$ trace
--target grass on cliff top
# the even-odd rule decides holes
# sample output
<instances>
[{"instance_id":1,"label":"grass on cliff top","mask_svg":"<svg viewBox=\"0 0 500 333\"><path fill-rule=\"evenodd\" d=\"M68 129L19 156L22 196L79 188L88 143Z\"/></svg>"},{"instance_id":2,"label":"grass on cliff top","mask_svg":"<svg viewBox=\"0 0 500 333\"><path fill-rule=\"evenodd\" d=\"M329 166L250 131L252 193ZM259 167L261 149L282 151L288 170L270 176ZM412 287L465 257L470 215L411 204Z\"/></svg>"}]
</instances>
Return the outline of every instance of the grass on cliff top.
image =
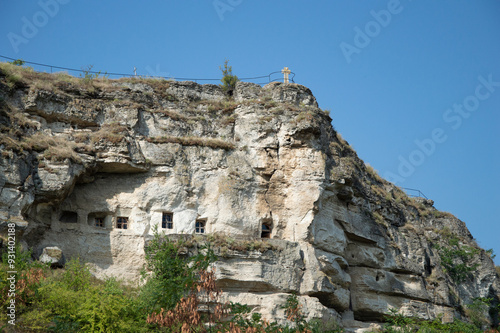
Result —
<instances>
[{"instance_id":1,"label":"grass on cliff top","mask_svg":"<svg viewBox=\"0 0 500 333\"><path fill-rule=\"evenodd\" d=\"M36 89L40 89L55 93L61 93L63 94L76 88L93 93L98 89L108 91L115 91L124 89L123 87L117 86L113 83L140 83L149 85L157 94L167 97L168 100L175 100L174 97L165 93L165 89L168 88L170 81L162 79L152 78L131 78L109 79L105 73L101 74L95 74L89 73L91 66L87 70L83 69L80 77L71 76L66 72L47 73L35 71L32 67L26 66L19 66L4 62L0 62L0 76L5 76L5 81L9 89L27 87L32 87Z\"/></svg>"},{"instance_id":2,"label":"grass on cliff top","mask_svg":"<svg viewBox=\"0 0 500 333\"><path fill-rule=\"evenodd\" d=\"M63 93L72 86L86 90L94 91L97 88L102 88L113 89L113 87L110 80L104 77L87 77L80 78L72 76L64 72L51 73L39 72L30 67L17 66L9 63L0 62L0 73L4 75L8 87L12 89L14 88L31 87L57 93Z\"/></svg>"},{"instance_id":3,"label":"grass on cliff top","mask_svg":"<svg viewBox=\"0 0 500 333\"><path fill-rule=\"evenodd\" d=\"M37 124L31 120L24 114L12 108L5 104L2 104L0 110L8 120L8 125L0 125L0 145L3 145L2 154L3 157L9 157L12 152L24 153L26 151L36 151L40 153L40 158L44 158L56 162L61 162L68 159L76 163L83 162L77 152L89 152L92 150L90 146L82 143L76 143L63 136L53 136L37 130Z\"/></svg>"},{"instance_id":4,"label":"grass on cliff top","mask_svg":"<svg viewBox=\"0 0 500 333\"><path fill-rule=\"evenodd\" d=\"M97 132L78 133L74 134L74 139L64 135L52 135L38 130L38 123L31 120L23 113L11 107L2 101L0 104L0 111L8 121L8 125L0 124L0 143L3 147L2 152L2 156L6 158L11 156L14 151L21 154L27 151L34 151L39 153L38 159L45 159L55 162L62 162L69 160L75 163L82 163L82 159L79 153L88 154L94 152L93 144L103 140L116 144L122 141L128 132L126 127L117 123L104 124Z\"/></svg>"}]
</instances>

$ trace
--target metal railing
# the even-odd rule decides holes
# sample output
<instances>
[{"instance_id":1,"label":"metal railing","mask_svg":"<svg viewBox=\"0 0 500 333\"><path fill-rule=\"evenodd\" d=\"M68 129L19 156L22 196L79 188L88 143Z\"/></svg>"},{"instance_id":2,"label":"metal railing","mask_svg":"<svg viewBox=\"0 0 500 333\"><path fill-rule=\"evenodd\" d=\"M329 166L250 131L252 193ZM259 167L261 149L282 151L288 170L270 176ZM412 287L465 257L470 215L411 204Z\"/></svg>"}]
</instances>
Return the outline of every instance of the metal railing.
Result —
<instances>
[{"instance_id":1,"label":"metal railing","mask_svg":"<svg viewBox=\"0 0 500 333\"><path fill-rule=\"evenodd\" d=\"M413 197L419 197L423 198L428 199L421 191L417 189L407 188L402 187L402 189L404 189L408 196Z\"/></svg>"},{"instance_id":2,"label":"metal railing","mask_svg":"<svg viewBox=\"0 0 500 333\"><path fill-rule=\"evenodd\" d=\"M116 73L110 72L94 71L89 68L89 70L71 68L53 65L45 64L17 59L0 55L1 58L13 61L20 60L25 64L43 67L49 69L51 74L55 70L61 70L71 72L86 74L94 74L115 77L126 77L149 78L172 80L179 81L190 81L199 82L197 81L208 82L213 81L220 82L221 78L191 78L181 77L165 76L143 75L137 75L133 73ZM272 78L277 74L282 72L280 70L269 74L260 76L238 78L242 81L254 81L259 80L262 82L253 82L260 85L283 80L283 77L279 78ZM290 74L289 81L295 83L294 78L296 73L292 72ZM262 80L267 78L267 82ZM48 71L41 71L43 72L49 72Z\"/></svg>"}]
</instances>

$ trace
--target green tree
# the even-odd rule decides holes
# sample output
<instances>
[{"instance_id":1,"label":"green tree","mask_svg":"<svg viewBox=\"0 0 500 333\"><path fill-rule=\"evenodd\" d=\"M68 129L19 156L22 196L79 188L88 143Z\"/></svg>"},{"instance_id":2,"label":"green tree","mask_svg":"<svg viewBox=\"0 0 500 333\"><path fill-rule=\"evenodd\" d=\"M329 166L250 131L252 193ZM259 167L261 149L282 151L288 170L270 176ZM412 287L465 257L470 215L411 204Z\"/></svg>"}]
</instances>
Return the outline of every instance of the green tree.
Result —
<instances>
[{"instance_id":1,"label":"green tree","mask_svg":"<svg viewBox=\"0 0 500 333\"><path fill-rule=\"evenodd\" d=\"M232 92L235 88L236 84L239 80L237 76L232 74L232 66L229 66L228 63L229 62L226 58L224 65L219 67L222 72L223 76L221 80L222 84L221 85L224 91L230 95L232 95Z\"/></svg>"},{"instance_id":2,"label":"green tree","mask_svg":"<svg viewBox=\"0 0 500 333\"><path fill-rule=\"evenodd\" d=\"M216 257L209 245L201 246L197 254L190 256L187 252L186 242L182 239L176 242L163 237L155 230L153 238L145 248L146 258L146 269L142 272L143 277L146 281L141 293L141 298L142 306L146 313L160 312L162 308L166 310L172 310L182 297L186 296L198 280L199 272L207 269L210 263L215 261Z\"/></svg>"}]
</instances>

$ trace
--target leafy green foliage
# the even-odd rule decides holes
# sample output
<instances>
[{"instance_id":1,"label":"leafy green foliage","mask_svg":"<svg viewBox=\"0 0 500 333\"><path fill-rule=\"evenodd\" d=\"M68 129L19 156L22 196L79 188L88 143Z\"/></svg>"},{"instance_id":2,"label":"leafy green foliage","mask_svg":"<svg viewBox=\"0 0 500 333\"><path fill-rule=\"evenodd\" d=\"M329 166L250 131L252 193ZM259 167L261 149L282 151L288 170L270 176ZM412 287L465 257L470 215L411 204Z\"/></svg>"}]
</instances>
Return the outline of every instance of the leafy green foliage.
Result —
<instances>
[{"instance_id":1,"label":"leafy green foliage","mask_svg":"<svg viewBox=\"0 0 500 333\"><path fill-rule=\"evenodd\" d=\"M48 267L36 262L26 260L27 253L19 257L18 261L23 269L20 273L16 286L16 326L20 331L85 332L145 332L145 315L137 310L136 301L132 295L128 295L122 285L114 279L100 281L94 278L86 266L77 259L68 261L65 270L50 271ZM3 311L0 315L0 322L6 322ZM7 271L4 260L0 271Z\"/></svg>"},{"instance_id":2,"label":"leafy green foliage","mask_svg":"<svg viewBox=\"0 0 500 333\"><path fill-rule=\"evenodd\" d=\"M461 283L471 276L469 275L478 268L478 264L471 264L471 262L480 251L479 249L469 246L460 244L460 240L455 236L446 234L445 236L448 244L444 246L435 246L439 253L441 260L441 262L446 271L455 283Z\"/></svg>"},{"instance_id":3,"label":"leafy green foliage","mask_svg":"<svg viewBox=\"0 0 500 333\"><path fill-rule=\"evenodd\" d=\"M105 280L104 283L95 280L87 267L77 259L69 261L63 274L57 278L48 279L46 283L40 288L41 301L37 304L39 309L50 309L49 319L53 319L56 325L54 330L60 332L73 332L77 330L83 332L140 332L144 324L140 319L135 308L134 299L126 294L118 282L114 279Z\"/></svg>"},{"instance_id":4,"label":"leafy green foliage","mask_svg":"<svg viewBox=\"0 0 500 333\"><path fill-rule=\"evenodd\" d=\"M25 61L21 59L16 59L18 60L15 60L11 62L10 63L16 66L23 66L25 63Z\"/></svg>"},{"instance_id":5,"label":"leafy green foliage","mask_svg":"<svg viewBox=\"0 0 500 333\"><path fill-rule=\"evenodd\" d=\"M280 307L286 311L287 319L294 325L280 325L275 322L270 323L262 319L260 312L249 315L251 310L249 306L236 303L230 303L231 310L230 313L232 317L229 327L234 329L228 332L269 332L292 333L299 333L303 332L314 333L340 333L345 332L335 320L323 320L321 319L306 321L301 311L301 307L297 295L293 294L287 298L285 303Z\"/></svg>"},{"instance_id":6,"label":"leafy green foliage","mask_svg":"<svg viewBox=\"0 0 500 333\"><path fill-rule=\"evenodd\" d=\"M228 60L226 59L222 68L222 66L219 67L222 72L223 76L221 80L221 86L226 93L227 91L230 95L235 88L236 84L239 80L237 76L232 74L232 66L228 66Z\"/></svg>"},{"instance_id":7,"label":"leafy green foliage","mask_svg":"<svg viewBox=\"0 0 500 333\"><path fill-rule=\"evenodd\" d=\"M214 331L236 333L245 332L318 333L322 332L337 333L344 331L335 321L317 320L307 321L301 310L300 298L296 295L290 295L282 306L288 319L286 324L271 323L263 319L260 313L252 312L248 305L220 303L220 292L215 285L215 273L206 269L216 258L211 248L212 238L205 237L205 244L199 240L191 244L186 236L172 242L156 232L146 248L146 264L144 275L146 282L142 288L127 287L115 279L96 280L85 264L76 259L70 260L64 270L51 270L46 266L32 261L29 253L18 250L20 271L18 288L24 297L19 303L16 329L23 331L60 332L173 332L187 331L203 333L211 330L204 324L211 321ZM492 299L478 298L464 309L472 323L456 320L452 323L442 324L441 318L431 321L424 321L403 315L394 310L388 314L383 332L454 332L477 333L488 324L487 312L497 308L492 306ZM213 313L199 314L198 307L204 300L208 300ZM149 319L174 319L173 325L160 325ZM7 271L4 257L0 272ZM5 313L0 313L0 320L5 321ZM194 322L189 318L198 318Z\"/></svg>"},{"instance_id":8,"label":"leafy green foliage","mask_svg":"<svg viewBox=\"0 0 500 333\"><path fill-rule=\"evenodd\" d=\"M108 77L107 73L101 74L101 71L100 71L93 73L92 71L93 65L89 65L89 66L82 68L82 72L80 75L84 84L88 85L92 85L93 80L98 78L101 76L104 78Z\"/></svg>"},{"instance_id":9,"label":"leafy green foliage","mask_svg":"<svg viewBox=\"0 0 500 333\"><path fill-rule=\"evenodd\" d=\"M302 313L298 298L296 294L292 294L287 298L286 303L281 307L285 309L285 314L287 317L287 319L295 323L296 328L300 331L304 330L307 324L304 316Z\"/></svg>"},{"instance_id":10,"label":"leafy green foliage","mask_svg":"<svg viewBox=\"0 0 500 333\"><path fill-rule=\"evenodd\" d=\"M37 295L36 294L36 290L42 275L42 269L46 267L45 265L39 262L34 262L31 257L31 250L23 251L18 243L16 244L14 250L14 257L9 256L9 252L4 252L2 255L2 265L0 268L0 305L4 308L10 300L9 296L11 281L16 281L16 288L15 296L18 309L22 310L26 305L31 303ZM14 269L8 266L9 259L16 258L10 263L14 263ZM3 312L0 316L0 321L3 320ZM7 273L10 271L15 273ZM10 279L13 275L14 279Z\"/></svg>"},{"instance_id":11,"label":"leafy green foliage","mask_svg":"<svg viewBox=\"0 0 500 333\"><path fill-rule=\"evenodd\" d=\"M489 318L488 318L490 314L494 316L498 313L498 307L494 307L492 304L493 298L484 298L478 297L480 298L474 298L472 303L467 305L467 307L465 311L467 316L476 327L481 328L486 327L489 323Z\"/></svg>"},{"instance_id":12,"label":"leafy green foliage","mask_svg":"<svg viewBox=\"0 0 500 333\"><path fill-rule=\"evenodd\" d=\"M491 259L495 259L496 255L497 254L495 254L493 249L489 249L485 251L487 255L489 255Z\"/></svg>"},{"instance_id":13,"label":"leafy green foliage","mask_svg":"<svg viewBox=\"0 0 500 333\"><path fill-rule=\"evenodd\" d=\"M149 277L145 269L143 272L143 278L147 278L146 283L142 289L141 296L142 307L149 313L154 312L158 312L162 309L173 309L180 299L186 295L191 290L198 278L197 272L201 270L206 270L210 263L214 262L216 258L209 244L203 246L199 249L198 253L192 256L187 256L187 248L184 248L185 241L181 239L177 243L163 238L155 229L154 237L145 248L147 265L146 269L150 272Z\"/></svg>"},{"instance_id":14,"label":"leafy green foliage","mask_svg":"<svg viewBox=\"0 0 500 333\"><path fill-rule=\"evenodd\" d=\"M391 309L385 319L386 323L381 332L386 333L408 333L412 332L427 333L436 333L440 332L445 333L478 333L484 332L473 324L456 319L451 323L442 323L441 316L431 321L420 320L416 318L406 316L400 313L395 309Z\"/></svg>"}]
</instances>

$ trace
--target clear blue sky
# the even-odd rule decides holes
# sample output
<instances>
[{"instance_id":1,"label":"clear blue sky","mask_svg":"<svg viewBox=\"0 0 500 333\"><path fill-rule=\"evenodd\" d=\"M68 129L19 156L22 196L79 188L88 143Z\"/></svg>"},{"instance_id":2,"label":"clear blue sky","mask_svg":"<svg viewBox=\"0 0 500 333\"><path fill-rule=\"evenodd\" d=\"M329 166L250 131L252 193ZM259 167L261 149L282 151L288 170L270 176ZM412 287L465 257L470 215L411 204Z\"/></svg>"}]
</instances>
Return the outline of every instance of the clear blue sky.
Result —
<instances>
[{"instance_id":1,"label":"clear blue sky","mask_svg":"<svg viewBox=\"0 0 500 333\"><path fill-rule=\"evenodd\" d=\"M362 158L386 177L397 179L397 185L419 189L434 202L438 209L451 212L465 221L480 245L498 254L496 261L500 265L500 219L497 211L500 200L500 0L466 1L459 0L343 1L264 0L104 1L49 0L35 1L0 1L0 54L26 60L76 68L93 65L95 69L109 72L132 73L134 65L138 74L204 78L220 78L219 66L228 58L237 76L248 77L267 74L287 66L296 73L295 81L311 88L322 108L330 109L334 126L351 144Z\"/></svg>"}]
</instances>

